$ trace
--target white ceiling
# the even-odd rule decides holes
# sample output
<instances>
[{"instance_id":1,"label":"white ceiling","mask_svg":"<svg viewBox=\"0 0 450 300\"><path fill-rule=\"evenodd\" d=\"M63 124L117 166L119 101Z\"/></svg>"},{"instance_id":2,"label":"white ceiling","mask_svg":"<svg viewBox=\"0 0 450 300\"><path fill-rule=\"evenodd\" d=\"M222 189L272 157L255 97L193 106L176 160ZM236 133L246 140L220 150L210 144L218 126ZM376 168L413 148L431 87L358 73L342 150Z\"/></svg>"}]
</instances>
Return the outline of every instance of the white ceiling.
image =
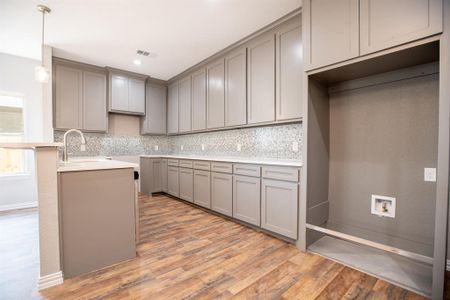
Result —
<instances>
[{"instance_id":1,"label":"white ceiling","mask_svg":"<svg viewBox=\"0 0 450 300\"><path fill-rule=\"evenodd\" d=\"M166 80L174 76L211 55L297 8L301 6L302 0L63 0L0 0L0 52L40 59L40 42L41 16L36 9L37 4L46 4L53 10L46 18L46 30L45 43L53 47L55 56L103 66L109 66L145 74ZM133 65L137 49L142 49L156 54L156 57L142 57L142 66Z\"/></svg>"}]
</instances>

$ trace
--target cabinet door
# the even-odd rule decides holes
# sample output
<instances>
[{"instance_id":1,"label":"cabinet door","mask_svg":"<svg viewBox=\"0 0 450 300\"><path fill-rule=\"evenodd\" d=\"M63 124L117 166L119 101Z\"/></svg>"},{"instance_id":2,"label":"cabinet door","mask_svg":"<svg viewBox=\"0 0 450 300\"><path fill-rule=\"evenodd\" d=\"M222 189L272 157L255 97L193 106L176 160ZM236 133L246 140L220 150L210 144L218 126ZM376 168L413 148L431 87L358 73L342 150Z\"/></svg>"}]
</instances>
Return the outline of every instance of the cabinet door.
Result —
<instances>
[{"instance_id":1,"label":"cabinet door","mask_svg":"<svg viewBox=\"0 0 450 300\"><path fill-rule=\"evenodd\" d=\"M275 37L274 33L270 32L249 42L248 47L248 56L247 101L248 124L264 122L275 121Z\"/></svg>"},{"instance_id":2,"label":"cabinet door","mask_svg":"<svg viewBox=\"0 0 450 300\"><path fill-rule=\"evenodd\" d=\"M233 177L233 217L251 224L258 226L260 226L260 178L235 175Z\"/></svg>"},{"instance_id":3,"label":"cabinet door","mask_svg":"<svg viewBox=\"0 0 450 300\"><path fill-rule=\"evenodd\" d=\"M145 80L132 78L129 78L129 84L128 111L134 113L141 114L145 115Z\"/></svg>"},{"instance_id":4,"label":"cabinet door","mask_svg":"<svg viewBox=\"0 0 450 300\"><path fill-rule=\"evenodd\" d=\"M81 115L82 107L82 71L77 69L58 65L56 65L55 69L55 128L62 129L70 129L72 128L81 129L82 125L82 119Z\"/></svg>"},{"instance_id":5,"label":"cabinet door","mask_svg":"<svg viewBox=\"0 0 450 300\"><path fill-rule=\"evenodd\" d=\"M129 104L128 96L129 98L129 85L128 78L124 76L115 74L110 74L111 78L110 81L111 85L110 90L110 104L109 111L120 111L124 112L128 111L129 107L128 102Z\"/></svg>"},{"instance_id":6,"label":"cabinet door","mask_svg":"<svg viewBox=\"0 0 450 300\"><path fill-rule=\"evenodd\" d=\"M390 0L361 0L360 3L361 41L360 39L361 54L366 54L371 53L432 35L442 32L442 0L398 0L394 1Z\"/></svg>"},{"instance_id":7,"label":"cabinet door","mask_svg":"<svg viewBox=\"0 0 450 300\"><path fill-rule=\"evenodd\" d=\"M261 227L271 231L293 239L297 239L298 217L298 183L280 181L263 179L261 183L262 194L261 195Z\"/></svg>"},{"instance_id":8,"label":"cabinet door","mask_svg":"<svg viewBox=\"0 0 450 300\"><path fill-rule=\"evenodd\" d=\"M168 133L177 133L178 131L178 83L176 82L172 84L171 84L168 89Z\"/></svg>"},{"instance_id":9,"label":"cabinet door","mask_svg":"<svg viewBox=\"0 0 450 300\"><path fill-rule=\"evenodd\" d=\"M299 16L289 22L276 29L276 120L283 120L296 119L302 117L302 60L301 21Z\"/></svg>"},{"instance_id":10,"label":"cabinet door","mask_svg":"<svg viewBox=\"0 0 450 300\"><path fill-rule=\"evenodd\" d=\"M247 66L247 53L246 48L241 48L231 53L225 57L225 126L233 126L242 125L247 123L247 78L246 70Z\"/></svg>"},{"instance_id":11,"label":"cabinet door","mask_svg":"<svg viewBox=\"0 0 450 300\"><path fill-rule=\"evenodd\" d=\"M184 200L191 202L193 202L193 171L192 169L184 168L179 168L179 197Z\"/></svg>"},{"instance_id":12,"label":"cabinet door","mask_svg":"<svg viewBox=\"0 0 450 300\"><path fill-rule=\"evenodd\" d=\"M107 79L105 73L100 73L87 71L83 71L83 93L82 124L82 129L92 131L99 131L106 132L108 128L107 119L107 103L106 92L107 88L106 83Z\"/></svg>"},{"instance_id":13,"label":"cabinet door","mask_svg":"<svg viewBox=\"0 0 450 300\"><path fill-rule=\"evenodd\" d=\"M167 193L173 196L178 197L179 197L179 169L178 167L168 166L167 170L168 178L168 186Z\"/></svg>"},{"instance_id":14,"label":"cabinet door","mask_svg":"<svg viewBox=\"0 0 450 300\"><path fill-rule=\"evenodd\" d=\"M139 163L140 171L140 192L146 195L150 195L151 191L151 165L150 163L151 159L146 157L140 157L140 165Z\"/></svg>"},{"instance_id":15,"label":"cabinet door","mask_svg":"<svg viewBox=\"0 0 450 300\"><path fill-rule=\"evenodd\" d=\"M204 68L192 75L192 130L201 130L206 129L206 72Z\"/></svg>"},{"instance_id":16,"label":"cabinet door","mask_svg":"<svg viewBox=\"0 0 450 300\"><path fill-rule=\"evenodd\" d=\"M339 1L333 0L305 0L303 3L303 23L305 27L304 33L305 55L305 69L308 70L347 60L359 56L359 0L343 0Z\"/></svg>"},{"instance_id":17,"label":"cabinet door","mask_svg":"<svg viewBox=\"0 0 450 300\"><path fill-rule=\"evenodd\" d=\"M167 159L161 159L161 189L163 192L167 192L168 190L168 173Z\"/></svg>"},{"instance_id":18,"label":"cabinet door","mask_svg":"<svg viewBox=\"0 0 450 300\"><path fill-rule=\"evenodd\" d=\"M189 76L179 81L178 85L179 89L178 95L179 99L179 132L187 132L191 131L191 77Z\"/></svg>"},{"instance_id":19,"label":"cabinet door","mask_svg":"<svg viewBox=\"0 0 450 300\"><path fill-rule=\"evenodd\" d=\"M143 116L143 120L141 134L166 134L166 109L167 103L166 88L165 86L152 83L146 83L146 113L144 118Z\"/></svg>"},{"instance_id":20,"label":"cabinet door","mask_svg":"<svg viewBox=\"0 0 450 300\"><path fill-rule=\"evenodd\" d=\"M210 191L211 173L208 171L198 170L194 170L194 203L207 208L211 208L211 189Z\"/></svg>"},{"instance_id":21,"label":"cabinet door","mask_svg":"<svg viewBox=\"0 0 450 300\"><path fill-rule=\"evenodd\" d=\"M211 185L212 203L211 208L215 211L231 217L232 216L233 192L233 176L230 174L213 173L211 175Z\"/></svg>"},{"instance_id":22,"label":"cabinet door","mask_svg":"<svg viewBox=\"0 0 450 300\"><path fill-rule=\"evenodd\" d=\"M220 59L207 67L207 128L217 128L224 127L224 60Z\"/></svg>"},{"instance_id":23,"label":"cabinet door","mask_svg":"<svg viewBox=\"0 0 450 300\"><path fill-rule=\"evenodd\" d=\"M154 193L160 192L162 191L161 184L161 159L151 159L151 168L152 172L151 176L152 185L151 192Z\"/></svg>"}]
</instances>

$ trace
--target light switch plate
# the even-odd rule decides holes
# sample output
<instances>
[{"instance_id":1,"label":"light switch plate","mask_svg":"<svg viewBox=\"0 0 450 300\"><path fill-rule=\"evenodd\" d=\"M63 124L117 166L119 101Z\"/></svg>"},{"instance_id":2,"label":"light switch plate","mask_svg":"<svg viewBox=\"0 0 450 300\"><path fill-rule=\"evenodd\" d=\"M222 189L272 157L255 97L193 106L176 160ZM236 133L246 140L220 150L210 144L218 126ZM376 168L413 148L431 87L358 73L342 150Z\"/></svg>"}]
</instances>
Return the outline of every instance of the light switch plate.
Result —
<instances>
[{"instance_id":1,"label":"light switch plate","mask_svg":"<svg viewBox=\"0 0 450 300\"><path fill-rule=\"evenodd\" d=\"M201 144L201 150L204 151L205 151L205 145L203 144Z\"/></svg>"},{"instance_id":2,"label":"light switch plate","mask_svg":"<svg viewBox=\"0 0 450 300\"><path fill-rule=\"evenodd\" d=\"M436 168L424 168L424 181L431 182L436 182Z\"/></svg>"},{"instance_id":3,"label":"light switch plate","mask_svg":"<svg viewBox=\"0 0 450 300\"><path fill-rule=\"evenodd\" d=\"M241 152L241 144L237 144L237 151L240 152Z\"/></svg>"},{"instance_id":4,"label":"light switch plate","mask_svg":"<svg viewBox=\"0 0 450 300\"><path fill-rule=\"evenodd\" d=\"M292 144L292 151L294 152L298 152L299 150L299 146L298 142L294 141Z\"/></svg>"},{"instance_id":5,"label":"light switch plate","mask_svg":"<svg viewBox=\"0 0 450 300\"><path fill-rule=\"evenodd\" d=\"M157 145L155 145L154 148L155 151L158 151L159 150L159 146Z\"/></svg>"}]
</instances>

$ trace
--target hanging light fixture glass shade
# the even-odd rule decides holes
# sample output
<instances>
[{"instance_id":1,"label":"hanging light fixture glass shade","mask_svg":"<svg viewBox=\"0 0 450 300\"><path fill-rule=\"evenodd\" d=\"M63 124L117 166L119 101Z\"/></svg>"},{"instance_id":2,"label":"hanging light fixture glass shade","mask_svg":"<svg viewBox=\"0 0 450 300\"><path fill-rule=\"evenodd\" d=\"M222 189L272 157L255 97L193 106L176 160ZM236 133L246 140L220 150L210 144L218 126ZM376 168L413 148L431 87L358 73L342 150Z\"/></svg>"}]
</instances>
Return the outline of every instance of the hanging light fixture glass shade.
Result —
<instances>
[{"instance_id":1,"label":"hanging light fixture glass shade","mask_svg":"<svg viewBox=\"0 0 450 300\"><path fill-rule=\"evenodd\" d=\"M39 82L43 83L47 83L49 80L50 76L50 72L44 65L44 27L45 23L44 22L46 13L50 13L52 11L46 6L42 5L38 5L37 7L38 11L42 13L42 34L41 39L42 37L41 44L41 66L37 66L35 69L35 79Z\"/></svg>"}]
</instances>

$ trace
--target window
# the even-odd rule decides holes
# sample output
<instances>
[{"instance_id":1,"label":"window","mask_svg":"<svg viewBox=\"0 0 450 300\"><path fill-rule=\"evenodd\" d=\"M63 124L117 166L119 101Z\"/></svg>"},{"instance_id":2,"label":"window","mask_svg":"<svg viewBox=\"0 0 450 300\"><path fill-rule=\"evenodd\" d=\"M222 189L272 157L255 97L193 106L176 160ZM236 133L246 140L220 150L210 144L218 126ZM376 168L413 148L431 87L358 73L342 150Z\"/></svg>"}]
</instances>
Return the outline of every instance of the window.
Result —
<instances>
[{"instance_id":1,"label":"window","mask_svg":"<svg viewBox=\"0 0 450 300\"><path fill-rule=\"evenodd\" d=\"M0 92L0 142L22 142L24 139L24 127L23 108L24 100L23 96L13 94L3 93ZM18 150L0 149L0 175L7 175L20 174L25 172L25 156L23 150Z\"/></svg>"}]
</instances>

